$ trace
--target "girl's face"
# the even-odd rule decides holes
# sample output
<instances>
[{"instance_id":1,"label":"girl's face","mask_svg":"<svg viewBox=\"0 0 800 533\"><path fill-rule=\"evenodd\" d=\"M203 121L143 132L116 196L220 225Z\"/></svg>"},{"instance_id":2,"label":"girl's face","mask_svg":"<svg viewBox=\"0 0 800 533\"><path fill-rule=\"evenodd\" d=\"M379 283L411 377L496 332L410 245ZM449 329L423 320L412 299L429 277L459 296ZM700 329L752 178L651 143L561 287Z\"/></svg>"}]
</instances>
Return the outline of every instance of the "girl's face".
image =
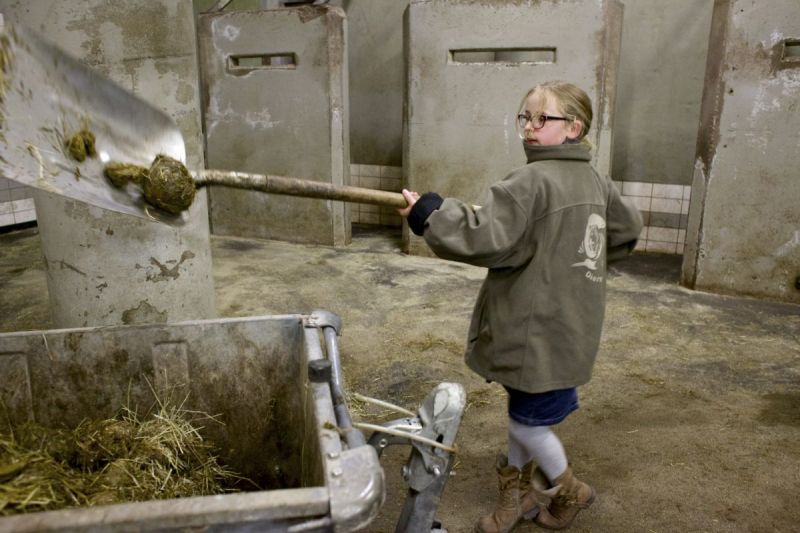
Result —
<instances>
[{"instance_id":1,"label":"girl's face","mask_svg":"<svg viewBox=\"0 0 800 533\"><path fill-rule=\"evenodd\" d=\"M533 119L526 122L523 131L523 139L526 145L540 145L545 146L562 144L568 139L574 139L578 137L582 129L582 123L578 120L566 120L564 115L559 109L555 99L550 95L538 90L527 97L521 113Z\"/></svg>"}]
</instances>

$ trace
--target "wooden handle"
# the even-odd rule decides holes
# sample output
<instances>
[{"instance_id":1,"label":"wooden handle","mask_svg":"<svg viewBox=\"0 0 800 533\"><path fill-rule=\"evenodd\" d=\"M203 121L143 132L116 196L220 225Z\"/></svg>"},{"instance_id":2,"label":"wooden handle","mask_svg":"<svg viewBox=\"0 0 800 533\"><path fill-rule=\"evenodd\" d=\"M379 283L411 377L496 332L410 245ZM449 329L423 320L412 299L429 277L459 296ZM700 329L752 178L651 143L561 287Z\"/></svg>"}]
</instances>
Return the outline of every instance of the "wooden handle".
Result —
<instances>
[{"instance_id":1,"label":"wooden handle","mask_svg":"<svg viewBox=\"0 0 800 533\"><path fill-rule=\"evenodd\" d=\"M393 192L383 191L351 186L346 186L282 176L252 174L228 171L210 170L204 170L194 173L194 179L197 186L210 185L217 185L250 190L258 190L263 192L295 196L326 199L401 208L406 207L407 203L402 194Z\"/></svg>"}]
</instances>

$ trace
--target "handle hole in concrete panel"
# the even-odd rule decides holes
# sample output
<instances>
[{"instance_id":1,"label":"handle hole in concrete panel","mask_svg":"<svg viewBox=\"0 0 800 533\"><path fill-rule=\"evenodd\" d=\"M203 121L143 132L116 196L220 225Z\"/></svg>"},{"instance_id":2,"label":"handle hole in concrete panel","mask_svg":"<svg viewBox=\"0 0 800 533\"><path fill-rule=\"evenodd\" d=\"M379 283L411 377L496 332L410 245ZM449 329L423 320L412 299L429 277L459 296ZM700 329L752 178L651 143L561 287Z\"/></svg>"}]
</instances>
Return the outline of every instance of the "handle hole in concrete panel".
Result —
<instances>
[{"instance_id":1,"label":"handle hole in concrete panel","mask_svg":"<svg viewBox=\"0 0 800 533\"><path fill-rule=\"evenodd\" d=\"M239 55L232 55L228 56L228 70L237 72L269 69L292 69L296 68L296 55L293 53L280 53L276 54L261 54Z\"/></svg>"},{"instance_id":2,"label":"handle hole in concrete panel","mask_svg":"<svg viewBox=\"0 0 800 533\"><path fill-rule=\"evenodd\" d=\"M450 49L448 62L452 64L472 64L479 63L520 64L524 65L537 64L554 64L556 60L556 47L538 47L534 48L512 48L500 49L496 48L486 49Z\"/></svg>"},{"instance_id":3,"label":"handle hole in concrete panel","mask_svg":"<svg viewBox=\"0 0 800 533\"><path fill-rule=\"evenodd\" d=\"M789 62L800 62L800 39L787 39L784 43L783 52L781 57L782 61Z\"/></svg>"}]
</instances>

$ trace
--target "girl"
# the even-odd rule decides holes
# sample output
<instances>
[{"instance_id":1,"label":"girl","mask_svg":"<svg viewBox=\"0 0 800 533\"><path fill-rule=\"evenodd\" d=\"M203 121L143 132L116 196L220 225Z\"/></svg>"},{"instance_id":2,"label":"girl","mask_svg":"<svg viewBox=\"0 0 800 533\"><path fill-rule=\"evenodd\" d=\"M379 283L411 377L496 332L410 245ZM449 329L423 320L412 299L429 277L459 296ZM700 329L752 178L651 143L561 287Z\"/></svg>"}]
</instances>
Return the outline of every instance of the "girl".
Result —
<instances>
[{"instance_id":1,"label":"girl","mask_svg":"<svg viewBox=\"0 0 800 533\"><path fill-rule=\"evenodd\" d=\"M469 367L489 381L498 381L508 392L509 439L508 456L497 456L500 496L495 511L479 520L477 530L484 532L509 532L523 515L534 516L539 526L554 529L569 527L579 510L592 504L596 491L573 475L561 443L551 428L579 407L575 388L589 381L599 343L605 307L606 261L624 257L633 250L643 222L637 210L624 204L614 185L590 167L591 146L586 138L592 119L591 101L583 90L567 82L549 82L534 87L525 95L517 118L528 163L492 186L482 207L477 208L452 198L444 199L437 194L402 191L409 205L400 211L414 233L421 236L439 257L489 268L479 294L471 321L465 359ZM538 478L546 479L544 486L536 486Z\"/></svg>"}]
</instances>

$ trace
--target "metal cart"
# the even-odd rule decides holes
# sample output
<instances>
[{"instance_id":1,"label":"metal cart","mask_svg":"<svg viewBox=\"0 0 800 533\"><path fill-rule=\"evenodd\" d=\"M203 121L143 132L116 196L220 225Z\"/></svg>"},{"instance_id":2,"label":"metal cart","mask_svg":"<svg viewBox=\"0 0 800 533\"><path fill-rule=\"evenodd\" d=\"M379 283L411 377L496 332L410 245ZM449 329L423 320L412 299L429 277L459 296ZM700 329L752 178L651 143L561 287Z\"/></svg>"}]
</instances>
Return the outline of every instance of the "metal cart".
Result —
<instances>
[{"instance_id":1,"label":"metal cart","mask_svg":"<svg viewBox=\"0 0 800 533\"><path fill-rule=\"evenodd\" d=\"M0 396L11 426L30 421L57 427L74 427L86 418L111 418L122 405L150 406L161 393L186 398L185 409L218 415L225 424L207 424L202 435L213 442L225 464L262 485L280 489L130 503L19 515L0 519L0 531L168 531L173 530L327 532L365 529L378 513L385 499L384 473L379 454L388 445L409 445L409 460L402 468L409 492L395 531L420 532L438 528L433 517L453 463L453 446L465 404L465 392L459 384L441 383L424 399L416 413L379 426L353 424L345 397L337 340L342 328L338 317L327 311L304 314L196 321L173 324L119 326L0 334Z\"/></svg>"}]
</instances>

